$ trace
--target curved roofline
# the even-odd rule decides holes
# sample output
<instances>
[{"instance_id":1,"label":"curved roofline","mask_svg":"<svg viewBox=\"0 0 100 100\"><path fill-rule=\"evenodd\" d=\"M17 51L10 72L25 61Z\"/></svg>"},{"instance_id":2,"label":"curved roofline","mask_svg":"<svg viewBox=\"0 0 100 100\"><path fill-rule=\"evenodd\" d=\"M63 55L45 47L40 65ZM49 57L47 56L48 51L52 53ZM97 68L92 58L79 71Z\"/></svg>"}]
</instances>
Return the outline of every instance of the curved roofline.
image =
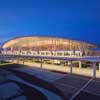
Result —
<instances>
[{"instance_id":1,"label":"curved roofline","mask_svg":"<svg viewBox=\"0 0 100 100\"><path fill-rule=\"evenodd\" d=\"M61 37L62 38L55 36L42 36L32 35L28 35L26 36L18 36L8 40L4 42L1 46L2 47L7 43L12 40L13 40L20 38L18 39L23 38L27 37L25 38L30 37L39 37L44 38L42 37L49 38L55 38L60 39L69 40L73 41L78 42L89 44L95 46L95 48L98 48L98 45L93 43L83 41L69 38L65 38Z\"/></svg>"}]
</instances>

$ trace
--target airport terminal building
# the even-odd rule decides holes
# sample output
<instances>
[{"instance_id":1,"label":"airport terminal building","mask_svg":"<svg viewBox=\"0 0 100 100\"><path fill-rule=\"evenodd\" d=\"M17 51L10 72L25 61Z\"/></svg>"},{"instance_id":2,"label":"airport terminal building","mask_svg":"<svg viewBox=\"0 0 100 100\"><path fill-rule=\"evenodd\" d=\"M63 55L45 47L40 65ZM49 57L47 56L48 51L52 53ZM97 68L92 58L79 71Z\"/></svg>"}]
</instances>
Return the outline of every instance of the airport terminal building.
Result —
<instances>
[{"instance_id":1,"label":"airport terminal building","mask_svg":"<svg viewBox=\"0 0 100 100\"><path fill-rule=\"evenodd\" d=\"M75 57L86 56L91 55L93 54L92 50L98 46L96 45L85 42L74 40L60 38L48 37L31 36L27 36L29 37L21 37L10 40L3 44L2 49L3 47L2 52L2 54L5 55L22 55L39 56L54 56L71 57Z\"/></svg>"},{"instance_id":2,"label":"airport terminal building","mask_svg":"<svg viewBox=\"0 0 100 100\"><path fill-rule=\"evenodd\" d=\"M28 37L20 37L12 39L6 42L2 45L2 49L1 54L6 57L6 55L14 57L16 57L15 61L13 60L10 61L10 58L8 61L20 64L26 64L24 63L34 66L38 66L38 64L40 68L44 68L43 67L46 69L62 71L63 72L70 71L70 73L72 73L72 67L70 66L74 66L73 69L74 70L73 72L76 73L85 72L82 74L86 73L86 75L91 74L93 67L93 63L88 61L81 60L80 58L90 57L99 57L98 54L99 51L96 51L95 53L94 49L97 48L97 45L90 43L80 41L76 40L66 39L62 38L50 37L30 36L26 36ZM95 67L96 69L100 71L100 64L99 62L96 64L97 68ZM87 69L88 71L81 71L78 69ZM70 58L74 59L74 60L69 60L72 59ZM68 60L64 60L64 58L66 59ZM91 70L88 70L88 69L92 69ZM75 60L75 59L79 59L77 60ZM60 66L62 67L59 67Z\"/></svg>"}]
</instances>

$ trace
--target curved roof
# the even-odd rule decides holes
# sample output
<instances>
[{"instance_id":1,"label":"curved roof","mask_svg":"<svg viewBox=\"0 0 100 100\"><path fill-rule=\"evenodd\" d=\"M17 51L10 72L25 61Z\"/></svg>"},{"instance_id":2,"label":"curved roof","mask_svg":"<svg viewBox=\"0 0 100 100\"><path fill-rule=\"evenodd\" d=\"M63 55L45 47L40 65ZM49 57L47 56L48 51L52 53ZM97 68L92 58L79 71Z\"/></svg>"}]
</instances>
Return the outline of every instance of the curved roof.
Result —
<instances>
[{"instance_id":1,"label":"curved roof","mask_svg":"<svg viewBox=\"0 0 100 100\"><path fill-rule=\"evenodd\" d=\"M55 43L55 46L62 45L67 48L69 47L74 48L89 48L87 49L95 48L98 46L96 45L85 42L74 40L68 39L58 38L52 37L48 37L34 36L28 36L26 37L21 37L15 38L4 43L2 47L4 48L15 47L36 47L48 45L51 46L49 45L54 45Z\"/></svg>"}]
</instances>

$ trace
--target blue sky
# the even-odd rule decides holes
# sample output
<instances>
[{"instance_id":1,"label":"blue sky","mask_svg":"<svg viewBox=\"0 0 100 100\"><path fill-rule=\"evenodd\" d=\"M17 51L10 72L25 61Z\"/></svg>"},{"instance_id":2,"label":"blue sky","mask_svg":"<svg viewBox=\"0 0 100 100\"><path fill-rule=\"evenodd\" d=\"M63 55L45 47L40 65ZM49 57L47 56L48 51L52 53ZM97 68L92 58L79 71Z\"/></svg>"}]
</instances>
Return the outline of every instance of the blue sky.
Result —
<instances>
[{"instance_id":1,"label":"blue sky","mask_svg":"<svg viewBox=\"0 0 100 100\"><path fill-rule=\"evenodd\" d=\"M99 40L100 34L100 0L0 0L0 43L2 43L5 41L15 37L32 35L45 36L53 36L67 38L76 39L85 41L93 43L100 45L100 38Z\"/></svg>"}]
</instances>

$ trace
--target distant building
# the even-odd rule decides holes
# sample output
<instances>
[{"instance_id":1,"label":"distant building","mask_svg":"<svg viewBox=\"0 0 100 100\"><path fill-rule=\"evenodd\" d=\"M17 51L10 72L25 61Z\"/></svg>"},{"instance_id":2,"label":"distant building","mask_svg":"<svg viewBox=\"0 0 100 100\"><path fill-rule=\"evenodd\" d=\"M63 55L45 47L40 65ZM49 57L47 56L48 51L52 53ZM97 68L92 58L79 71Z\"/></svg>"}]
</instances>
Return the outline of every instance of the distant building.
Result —
<instances>
[{"instance_id":1,"label":"distant building","mask_svg":"<svg viewBox=\"0 0 100 100\"><path fill-rule=\"evenodd\" d=\"M46 37L32 36L28 36L30 37L21 37L10 40L3 44L2 49L3 47L2 54L7 55L23 55L40 56L62 56L66 57L67 56L71 56L75 57L82 56L92 55L92 49L97 48L97 45L92 44L85 42L74 40L60 38Z\"/></svg>"}]
</instances>

